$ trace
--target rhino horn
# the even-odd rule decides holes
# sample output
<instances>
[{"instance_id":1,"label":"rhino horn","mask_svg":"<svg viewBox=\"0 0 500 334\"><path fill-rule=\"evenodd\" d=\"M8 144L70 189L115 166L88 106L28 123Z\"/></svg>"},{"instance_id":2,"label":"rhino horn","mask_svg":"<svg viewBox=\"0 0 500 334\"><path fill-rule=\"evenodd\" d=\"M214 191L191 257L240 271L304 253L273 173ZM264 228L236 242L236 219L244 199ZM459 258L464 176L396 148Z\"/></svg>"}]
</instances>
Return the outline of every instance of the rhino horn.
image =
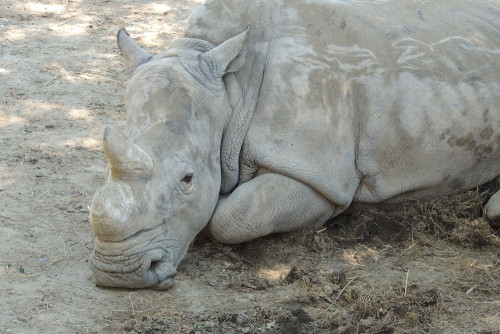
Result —
<instances>
[{"instance_id":1,"label":"rhino horn","mask_svg":"<svg viewBox=\"0 0 500 334\"><path fill-rule=\"evenodd\" d=\"M137 67L149 61L153 57L147 53L132 39L124 28L123 28L118 31L117 38L117 43L120 50L122 54L125 59L127 68L133 73Z\"/></svg>"},{"instance_id":2,"label":"rhino horn","mask_svg":"<svg viewBox=\"0 0 500 334\"><path fill-rule=\"evenodd\" d=\"M133 228L133 221L130 219L135 207L135 200L131 188L128 184L119 181L108 183L98 190L94 195L90 209L90 218L91 226L95 234L102 241L113 241L115 242L123 240L134 233Z\"/></svg>"},{"instance_id":3,"label":"rhino horn","mask_svg":"<svg viewBox=\"0 0 500 334\"><path fill-rule=\"evenodd\" d=\"M114 179L135 179L150 176L154 166L153 161L150 156L136 145L122 132L111 126L107 126L105 129L103 139L103 149L111 168L111 174Z\"/></svg>"}]
</instances>

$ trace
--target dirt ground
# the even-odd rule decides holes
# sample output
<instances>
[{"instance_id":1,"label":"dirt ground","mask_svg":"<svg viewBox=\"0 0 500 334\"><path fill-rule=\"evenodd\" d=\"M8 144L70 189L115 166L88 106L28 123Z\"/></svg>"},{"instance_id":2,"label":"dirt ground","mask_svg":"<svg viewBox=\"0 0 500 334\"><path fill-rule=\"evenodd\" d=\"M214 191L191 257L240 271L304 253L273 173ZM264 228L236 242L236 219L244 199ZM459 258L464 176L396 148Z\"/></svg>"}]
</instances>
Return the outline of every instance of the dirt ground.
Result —
<instances>
[{"instance_id":1,"label":"dirt ground","mask_svg":"<svg viewBox=\"0 0 500 334\"><path fill-rule=\"evenodd\" d=\"M384 210L352 211L333 221L323 230L271 236L241 245L229 246L198 237L180 267L176 283L170 291L107 289L94 286L88 262L94 239L88 220L88 208L94 191L102 184L106 162L100 143L105 123L123 127L125 116L123 97L127 76L115 42L115 34L120 27L126 27L136 40L154 54L179 35L190 11L203 0L151 2L144 0L98 0L32 1L2 0L0 9L0 333L157 333L500 333L500 245L498 229L492 229L481 217L483 204L499 184L492 183L464 194L426 203L408 203L396 211Z\"/></svg>"}]
</instances>

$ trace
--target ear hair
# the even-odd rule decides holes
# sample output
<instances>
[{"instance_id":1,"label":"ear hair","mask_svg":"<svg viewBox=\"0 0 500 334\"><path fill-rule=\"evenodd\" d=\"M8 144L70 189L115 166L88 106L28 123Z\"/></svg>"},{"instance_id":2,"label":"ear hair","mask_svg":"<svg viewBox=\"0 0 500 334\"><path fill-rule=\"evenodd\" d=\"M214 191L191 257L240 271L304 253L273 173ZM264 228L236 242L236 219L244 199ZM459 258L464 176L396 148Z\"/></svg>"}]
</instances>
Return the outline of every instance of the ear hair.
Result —
<instances>
[{"instance_id":1,"label":"ear hair","mask_svg":"<svg viewBox=\"0 0 500 334\"><path fill-rule=\"evenodd\" d=\"M193 50L203 52L207 52L215 47L212 43L200 39L194 38L181 37L176 39L171 42L170 48L173 49L177 48Z\"/></svg>"}]
</instances>

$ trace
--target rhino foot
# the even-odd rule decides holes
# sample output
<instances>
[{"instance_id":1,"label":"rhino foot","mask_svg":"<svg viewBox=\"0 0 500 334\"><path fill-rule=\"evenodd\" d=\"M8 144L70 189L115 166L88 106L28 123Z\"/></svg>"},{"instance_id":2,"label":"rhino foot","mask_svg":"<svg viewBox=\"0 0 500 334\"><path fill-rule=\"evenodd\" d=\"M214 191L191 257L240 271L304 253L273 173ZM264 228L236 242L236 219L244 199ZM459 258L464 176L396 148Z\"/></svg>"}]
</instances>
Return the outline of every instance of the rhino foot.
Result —
<instances>
[{"instance_id":1,"label":"rhino foot","mask_svg":"<svg viewBox=\"0 0 500 334\"><path fill-rule=\"evenodd\" d=\"M500 191L497 191L489 200L484 208L485 215L490 222L494 225L500 225Z\"/></svg>"}]
</instances>

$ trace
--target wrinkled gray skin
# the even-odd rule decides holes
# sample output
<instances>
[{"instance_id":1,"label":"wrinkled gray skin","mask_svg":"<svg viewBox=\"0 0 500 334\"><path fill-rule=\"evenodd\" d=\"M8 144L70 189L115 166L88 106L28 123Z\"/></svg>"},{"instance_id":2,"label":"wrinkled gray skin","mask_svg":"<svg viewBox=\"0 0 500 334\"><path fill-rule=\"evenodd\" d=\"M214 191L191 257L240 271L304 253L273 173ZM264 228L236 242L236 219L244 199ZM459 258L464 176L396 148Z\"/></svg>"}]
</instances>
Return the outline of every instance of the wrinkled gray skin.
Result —
<instances>
[{"instance_id":1,"label":"wrinkled gray skin","mask_svg":"<svg viewBox=\"0 0 500 334\"><path fill-rule=\"evenodd\" d=\"M499 6L497 1L259 1L211 1L198 8L190 18L184 38L175 40L167 51L152 57L139 48L122 29L118 35L118 45L132 73L126 92L127 122L125 132L107 126L104 136L104 151L110 163L106 184L96 192L91 208L91 223L97 237L92 258L92 267L97 285L165 289L173 284L177 266L184 256L191 241L205 226L215 239L228 243L239 243L275 232L292 231L320 225L355 203L367 204L394 203L406 198L423 199L478 186L500 176L500 48ZM488 218L498 223L500 216L500 196L497 192L484 208Z\"/></svg>"}]
</instances>

